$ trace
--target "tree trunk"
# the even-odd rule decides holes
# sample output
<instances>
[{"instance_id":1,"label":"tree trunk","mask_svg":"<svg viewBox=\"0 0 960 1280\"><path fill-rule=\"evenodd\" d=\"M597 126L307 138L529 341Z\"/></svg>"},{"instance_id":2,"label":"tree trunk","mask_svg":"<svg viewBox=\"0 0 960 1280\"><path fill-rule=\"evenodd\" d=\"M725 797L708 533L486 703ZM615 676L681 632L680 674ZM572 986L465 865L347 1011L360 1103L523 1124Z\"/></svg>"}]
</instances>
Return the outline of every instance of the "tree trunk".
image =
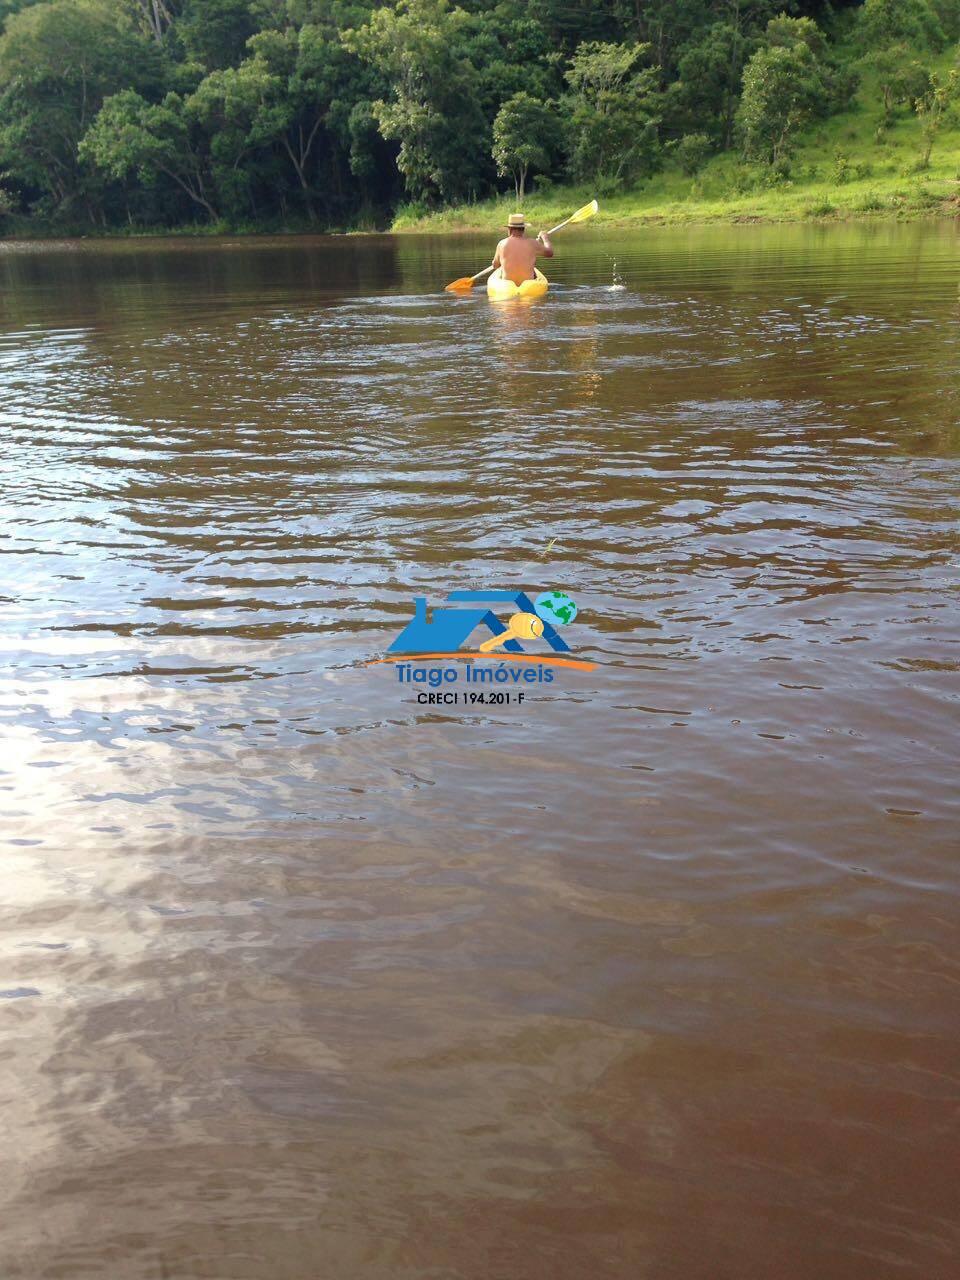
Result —
<instances>
[{"instance_id":1,"label":"tree trunk","mask_svg":"<svg viewBox=\"0 0 960 1280\"><path fill-rule=\"evenodd\" d=\"M195 202L205 209L212 221L216 222L219 218L219 214L202 192L202 181L198 175L197 189L188 181L183 178L171 169L160 166L160 171L165 173Z\"/></svg>"},{"instance_id":2,"label":"tree trunk","mask_svg":"<svg viewBox=\"0 0 960 1280\"><path fill-rule=\"evenodd\" d=\"M282 139L282 144L293 166L303 193L303 198L311 223L316 223L317 219L311 196L310 189L305 173L305 162L309 155L316 129L315 128L304 148L302 126L299 131L300 145L298 149L299 155L295 154L286 135Z\"/></svg>"}]
</instances>

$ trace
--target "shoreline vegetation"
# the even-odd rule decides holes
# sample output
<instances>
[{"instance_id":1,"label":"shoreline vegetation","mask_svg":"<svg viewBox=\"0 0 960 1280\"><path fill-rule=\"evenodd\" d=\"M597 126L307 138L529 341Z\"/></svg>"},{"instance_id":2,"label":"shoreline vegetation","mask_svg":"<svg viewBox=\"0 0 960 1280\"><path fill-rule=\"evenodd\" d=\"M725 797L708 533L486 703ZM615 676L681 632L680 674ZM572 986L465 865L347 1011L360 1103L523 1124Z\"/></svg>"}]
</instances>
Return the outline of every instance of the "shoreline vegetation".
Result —
<instances>
[{"instance_id":1,"label":"shoreline vegetation","mask_svg":"<svg viewBox=\"0 0 960 1280\"><path fill-rule=\"evenodd\" d=\"M929 177L915 184L901 179L862 182L838 189L828 184L793 187L787 192L760 192L724 199L661 197L654 191L618 195L600 202L603 226L616 227L704 225L709 224L761 224L815 222L830 223L883 220L956 219L960 216L960 180L951 177L939 181ZM516 204L502 198L419 216L401 213L389 229L394 234L490 232L501 226ZM559 188L548 196L528 199L522 207L534 229L554 221L589 196L586 188Z\"/></svg>"},{"instance_id":2,"label":"shoreline vegetation","mask_svg":"<svg viewBox=\"0 0 960 1280\"><path fill-rule=\"evenodd\" d=\"M0 0L0 236L5 239L490 231L518 207L539 228L596 196L606 225L873 220L960 217L960 0L637 0L629 5L586 0L574 23L563 0L276 0L168 0Z\"/></svg>"},{"instance_id":3,"label":"shoreline vegetation","mask_svg":"<svg viewBox=\"0 0 960 1280\"><path fill-rule=\"evenodd\" d=\"M803 223L833 224L883 221L960 220L960 154L956 166L939 173L857 180L841 186L825 181L754 190L731 196L683 193L667 178L641 191L620 193L601 199L602 226L627 229L646 226ZM532 192L520 206L509 195L426 213L401 209L389 225L321 228L301 224L269 225L204 223L175 226L90 228L73 235L48 227L25 227L0 234L0 241L71 239L122 239L337 235L348 237L419 234L494 234L509 214L522 207L532 231L559 221L592 196L587 187L558 186L547 192Z\"/></svg>"},{"instance_id":4,"label":"shoreline vegetation","mask_svg":"<svg viewBox=\"0 0 960 1280\"><path fill-rule=\"evenodd\" d=\"M887 219L960 218L960 121L952 110L946 117L927 158L924 120L913 111L888 112L876 73L865 72L847 110L798 136L791 154L778 167L748 162L737 152L725 152L708 159L694 175L684 174L675 163L629 190L599 195L603 225L622 226L725 223L832 222ZM584 186L566 186L541 183L520 203L511 194L427 212L408 205L399 209L390 229L395 232L448 232L489 231L519 206L536 227L553 223L597 192ZM935 75L947 76L957 63L960 51L953 49L931 63Z\"/></svg>"},{"instance_id":5,"label":"shoreline vegetation","mask_svg":"<svg viewBox=\"0 0 960 1280\"><path fill-rule=\"evenodd\" d=\"M813 159L824 138L811 138L791 173L772 183L767 172L738 164L735 157L722 155L694 179L676 172L664 171L636 190L616 192L600 197L602 223L607 227L670 226L717 224L834 223L960 219L960 129L945 136L935 163L919 173L908 157L920 145L916 130L906 126L882 147L865 146L857 128L844 130L841 119L831 141L838 143L847 132L848 153L835 146L832 173L822 173ZM297 221L287 223L209 222L180 225L89 227L77 233L42 225L7 227L0 238L9 241L69 238L119 238L247 236L338 234L345 235L490 233L506 221L507 214L522 208L533 230L562 220L571 210L592 198L592 187L544 183L546 189L532 190L521 203L510 194L429 211L405 205L385 224L320 227Z\"/></svg>"},{"instance_id":6,"label":"shoreline vegetation","mask_svg":"<svg viewBox=\"0 0 960 1280\"><path fill-rule=\"evenodd\" d=\"M758 187L735 195L710 195L707 191L683 193L682 184L665 177L641 191L618 193L601 199L602 226L616 228L718 224L839 223L960 219L960 153L955 164L939 167L943 171L914 175L897 174L848 182L841 186L828 181L794 182L771 188ZM558 186L546 192L531 192L521 205L508 195L425 213L403 207L389 225L317 228L300 223L273 225L201 223L176 226L87 228L78 234L43 226L25 226L2 233L0 241L71 239L120 239L338 235L356 237L390 234L455 234L492 233L505 223L508 214L522 208L533 231L563 219L572 209L592 198L587 187Z\"/></svg>"}]
</instances>

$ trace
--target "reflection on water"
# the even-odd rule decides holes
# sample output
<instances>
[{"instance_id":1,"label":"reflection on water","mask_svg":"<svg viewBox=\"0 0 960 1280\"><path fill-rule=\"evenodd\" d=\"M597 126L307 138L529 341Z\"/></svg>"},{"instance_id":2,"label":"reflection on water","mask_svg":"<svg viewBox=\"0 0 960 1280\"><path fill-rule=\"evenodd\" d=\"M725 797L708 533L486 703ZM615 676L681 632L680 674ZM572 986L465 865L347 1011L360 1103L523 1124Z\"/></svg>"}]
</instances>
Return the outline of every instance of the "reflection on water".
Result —
<instances>
[{"instance_id":1,"label":"reflection on water","mask_svg":"<svg viewBox=\"0 0 960 1280\"><path fill-rule=\"evenodd\" d=\"M956 1245L950 1127L956 980L957 302L953 227L571 232L551 267L551 296L527 307L441 294L442 283L483 263L491 246L474 238L2 246L0 304L4 892L0 947L3 1041L0 1259L5 1277L417 1278L830 1277L945 1276ZM598 667L534 690L521 707L428 708L372 658L410 616L412 596L502 586L569 590L581 609L569 641Z\"/></svg>"}]
</instances>

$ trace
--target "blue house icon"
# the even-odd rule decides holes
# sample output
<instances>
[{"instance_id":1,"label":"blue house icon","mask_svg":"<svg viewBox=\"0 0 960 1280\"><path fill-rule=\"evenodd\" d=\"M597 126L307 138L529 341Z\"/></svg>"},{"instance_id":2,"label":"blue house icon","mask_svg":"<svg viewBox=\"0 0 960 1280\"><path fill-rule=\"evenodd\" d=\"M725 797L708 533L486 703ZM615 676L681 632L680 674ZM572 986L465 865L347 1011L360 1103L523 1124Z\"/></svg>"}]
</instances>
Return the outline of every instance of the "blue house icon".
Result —
<instances>
[{"instance_id":1,"label":"blue house icon","mask_svg":"<svg viewBox=\"0 0 960 1280\"><path fill-rule=\"evenodd\" d=\"M508 603L523 612L535 613L534 604L524 591L455 591L448 594L447 600L475 604L474 608L434 608L428 621L425 596L414 599L414 616L389 647L388 653L451 653L460 649L478 626L484 626L494 635L499 635L509 629L491 609L480 606L481 602L495 601ZM569 647L550 624L544 621L543 637L555 651L569 651ZM508 640L502 647L507 651L517 653L525 652L518 640Z\"/></svg>"}]
</instances>

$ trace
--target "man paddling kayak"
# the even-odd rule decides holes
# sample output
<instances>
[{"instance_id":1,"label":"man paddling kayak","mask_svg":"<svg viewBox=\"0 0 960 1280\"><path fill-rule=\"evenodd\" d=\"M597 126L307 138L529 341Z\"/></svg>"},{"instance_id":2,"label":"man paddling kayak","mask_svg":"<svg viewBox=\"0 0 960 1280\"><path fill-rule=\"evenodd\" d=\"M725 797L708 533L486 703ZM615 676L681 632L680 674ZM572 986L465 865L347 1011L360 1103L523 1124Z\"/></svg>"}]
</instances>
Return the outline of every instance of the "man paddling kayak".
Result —
<instances>
[{"instance_id":1,"label":"man paddling kayak","mask_svg":"<svg viewBox=\"0 0 960 1280\"><path fill-rule=\"evenodd\" d=\"M535 277L535 264L539 257L551 258L555 255L548 232L540 232L534 240L525 237L526 224L523 213L509 214L507 226L508 236L499 242L492 263L494 269L501 267L503 276L518 285Z\"/></svg>"},{"instance_id":2,"label":"man paddling kayak","mask_svg":"<svg viewBox=\"0 0 960 1280\"><path fill-rule=\"evenodd\" d=\"M522 214L510 214L507 225L509 236L498 244L492 265L469 277L461 277L445 286L445 290L456 293L470 291L479 281L488 280L488 293L492 297L499 294L503 299L527 288L520 296L543 296L549 284L544 277L538 275L535 263L538 256L553 257L551 236L568 225L585 221L598 213L598 202L594 199L549 231L539 233L535 241L527 241L524 236L525 222ZM510 272L505 278L501 278L501 263L505 264L503 270ZM513 255L526 255L517 262ZM504 254L509 254L510 262Z\"/></svg>"}]
</instances>

